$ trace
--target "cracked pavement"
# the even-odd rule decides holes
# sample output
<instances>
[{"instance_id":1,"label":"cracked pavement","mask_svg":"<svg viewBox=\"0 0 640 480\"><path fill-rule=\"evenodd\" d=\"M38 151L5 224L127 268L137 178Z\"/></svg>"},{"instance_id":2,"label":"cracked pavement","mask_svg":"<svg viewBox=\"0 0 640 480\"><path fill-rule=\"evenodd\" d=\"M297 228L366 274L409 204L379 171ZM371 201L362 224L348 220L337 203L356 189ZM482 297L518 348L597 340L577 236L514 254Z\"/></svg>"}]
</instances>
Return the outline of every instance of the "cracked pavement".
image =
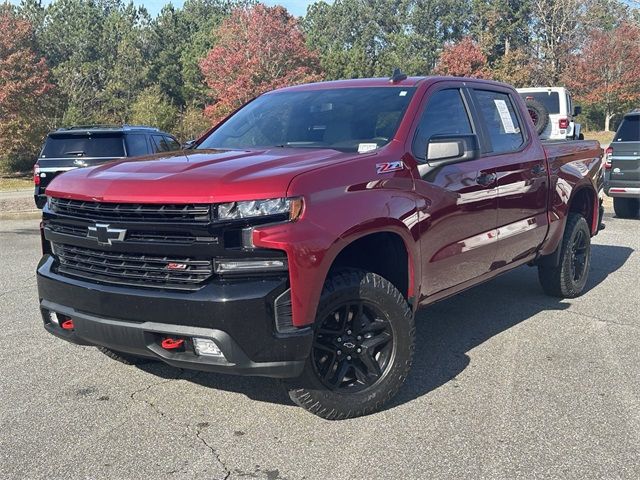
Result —
<instances>
[{"instance_id":1,"label":"cracked pavement","mask_svg":"<svg viewBox=\"0 0 640 480\"><path fill-rule=\"evenodd\" d=\"M607 213L607 229L594 239L592 270L587 294L578 299L562 301L543 296L534 269L524 267L418 313L418 340L415 365L405 386L387 410L364 418L335 422L321 420L292 405L276 380L237 377L178 370L157 362L134 368L113 361L94 348L70 345L45 333L38 313L34 271L39 255L38 220L0 220L0 366L0 477L4 479L147 479L151 478L256 479L513 478L637 478L640 470L640 221L615 219Z\"/></svg>"}]
</instances>

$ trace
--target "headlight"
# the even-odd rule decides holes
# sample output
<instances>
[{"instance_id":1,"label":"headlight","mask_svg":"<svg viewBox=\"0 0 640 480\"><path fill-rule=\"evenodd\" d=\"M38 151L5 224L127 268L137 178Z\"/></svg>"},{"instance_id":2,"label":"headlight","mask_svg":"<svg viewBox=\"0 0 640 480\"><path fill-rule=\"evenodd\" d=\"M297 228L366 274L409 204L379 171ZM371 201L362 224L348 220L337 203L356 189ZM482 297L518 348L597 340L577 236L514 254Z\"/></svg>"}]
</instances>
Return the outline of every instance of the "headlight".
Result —
<instances>
[{"instance_id":1,"label":"headlight","mask_svg":"<svg viewBox=\"0 0 640 480\"><path fill-rule=\"evenodd\" d=\"M250 218L285 214L289 214L289 220L293 221L301 216L303 208L303 202L302 198L278 198L262 200L233 202L218 204L218 219L224 220Z\"/></svg>"}]
</instances>

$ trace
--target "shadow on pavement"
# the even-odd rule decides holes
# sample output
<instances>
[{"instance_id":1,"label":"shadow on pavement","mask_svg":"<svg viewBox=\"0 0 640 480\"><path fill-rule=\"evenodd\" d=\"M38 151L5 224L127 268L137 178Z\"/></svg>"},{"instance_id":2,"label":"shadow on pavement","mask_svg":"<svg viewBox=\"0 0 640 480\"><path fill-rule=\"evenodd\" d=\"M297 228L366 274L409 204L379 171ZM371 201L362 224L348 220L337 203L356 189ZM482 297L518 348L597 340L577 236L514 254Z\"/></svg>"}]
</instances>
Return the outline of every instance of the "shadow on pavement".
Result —
<instances>
[{"instance_id":1,"label":"shadow on pavement","mask_svg":"<svg viewBox=\"0 0 640 480\"><path fill-rule=\"evenodd\" d=\"M406 383L387 408L393 408L428 393L453 379L468 366L470 361L467 352L494 336L542 312L549 310L564 310L570 306L570 302L544 295L538 282L536 269L521 267L504 275L419 311L416 318L417 334L414 364ZM292 404L278 380L256 377L243 377L199 372L188 380L206 387L241 393L255 400L273 403ZM626 247L603 245L592 245L592 263L589 280L585 293L597 286L626 262L634 249ZM162 363L151 363L140 367L149 373L165 378L176 378L176 370Z\"/></svg>"}]
</instances>

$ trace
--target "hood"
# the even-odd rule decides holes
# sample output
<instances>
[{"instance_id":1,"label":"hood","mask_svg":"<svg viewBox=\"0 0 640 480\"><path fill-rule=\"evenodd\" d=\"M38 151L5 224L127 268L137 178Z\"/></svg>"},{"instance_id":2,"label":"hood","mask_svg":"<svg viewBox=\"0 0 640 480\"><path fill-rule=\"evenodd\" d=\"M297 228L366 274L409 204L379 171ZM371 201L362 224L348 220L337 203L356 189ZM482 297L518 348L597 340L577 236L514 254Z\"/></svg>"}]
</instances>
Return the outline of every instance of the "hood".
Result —
<instances>
[{"instance_id":1,"label":"hood","mask_svg":"<svg viewBox=\"0 0 640 480\"><path fill-rule=\"evenodd\" d=\"M55 178L46 190L47 195L54 197L89 201L135 203L212 203L282 197L286 195L289 183L296 175L316 168L343 161L353 157L354 153L345 153L329 149L307 149L273 148L265 150L240 151L236 150L197 150L172 152L159 155L127 159L98 166L69 171Z\"/></svg>"}]
</instances>

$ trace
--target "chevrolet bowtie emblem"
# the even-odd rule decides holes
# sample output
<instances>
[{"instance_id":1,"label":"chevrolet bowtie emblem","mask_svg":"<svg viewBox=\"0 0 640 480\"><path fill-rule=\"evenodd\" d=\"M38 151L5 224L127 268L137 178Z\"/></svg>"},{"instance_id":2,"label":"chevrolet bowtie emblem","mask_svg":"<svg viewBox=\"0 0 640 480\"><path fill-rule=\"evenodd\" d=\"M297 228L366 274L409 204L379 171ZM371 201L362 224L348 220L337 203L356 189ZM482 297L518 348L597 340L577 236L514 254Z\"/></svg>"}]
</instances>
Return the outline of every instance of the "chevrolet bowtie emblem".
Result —
<instances>
[{"instance_id":1,"label":"chevrolet bowtie emblem","mask_svg":"<svg viewBox=\"0 0 640 480\"><path fill-rule=\"evenodd\" d=\"M99 244L106 245L112 245L113 241L120 242L124 240L126 233L126 229L120 229L112 228L107 224L95 224L95 226L89 226L88 229L87 238L95 239Z\"/></svg>"}]
</instances>

